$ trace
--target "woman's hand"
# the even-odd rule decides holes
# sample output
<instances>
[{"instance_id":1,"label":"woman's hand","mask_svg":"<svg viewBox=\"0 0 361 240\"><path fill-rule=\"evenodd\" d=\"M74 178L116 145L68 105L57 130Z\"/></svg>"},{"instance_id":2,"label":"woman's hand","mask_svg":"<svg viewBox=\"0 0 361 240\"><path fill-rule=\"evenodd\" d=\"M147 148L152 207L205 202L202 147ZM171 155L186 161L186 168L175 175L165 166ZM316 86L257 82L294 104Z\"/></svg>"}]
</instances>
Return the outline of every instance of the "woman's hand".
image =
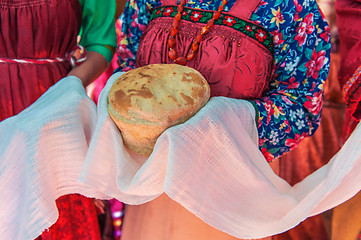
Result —
<instances>
[{"instance_id":1,"label":"woman's hand","mask_svg":"<svg viewBox=\"0 0 361 240\"><path fill-rule=\"evenodd\" d=\"M88 86L88 85L98 77L107 69L108 65L108 63L106 59L100 54L96 52L90 51L88 52L87 53L87 57L85 61L80 65L74 68L69 72L68 76L72 75L78 77L82 82L84 87Z\"/></svg>"}]
</instances>

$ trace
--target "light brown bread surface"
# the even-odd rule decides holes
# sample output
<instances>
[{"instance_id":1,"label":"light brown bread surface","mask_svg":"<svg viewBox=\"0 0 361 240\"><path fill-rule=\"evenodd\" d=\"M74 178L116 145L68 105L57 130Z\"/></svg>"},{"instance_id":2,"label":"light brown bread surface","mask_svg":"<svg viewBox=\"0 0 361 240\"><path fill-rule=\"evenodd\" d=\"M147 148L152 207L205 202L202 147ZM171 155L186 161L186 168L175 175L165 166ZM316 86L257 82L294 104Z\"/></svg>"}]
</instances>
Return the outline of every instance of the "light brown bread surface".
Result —
<instances>
[{"instance_id":1,"label":"light brown bread surface","mask_svg":"<svg viewBox=\"0 0 361 240\"><path fill-rule=\"evenodd\" d=\"M210 95L210 89L207 82L199 72L191 68L175 64L154 64L131 70L125 73L116 80L109 91L108 102L108 112L120 130L125 144L131 150L145 156L150 156L157 139L163 131L170 127L184 122L194 115L200 108L204 106L209 99Z\"/></svg>"}]
</instances>

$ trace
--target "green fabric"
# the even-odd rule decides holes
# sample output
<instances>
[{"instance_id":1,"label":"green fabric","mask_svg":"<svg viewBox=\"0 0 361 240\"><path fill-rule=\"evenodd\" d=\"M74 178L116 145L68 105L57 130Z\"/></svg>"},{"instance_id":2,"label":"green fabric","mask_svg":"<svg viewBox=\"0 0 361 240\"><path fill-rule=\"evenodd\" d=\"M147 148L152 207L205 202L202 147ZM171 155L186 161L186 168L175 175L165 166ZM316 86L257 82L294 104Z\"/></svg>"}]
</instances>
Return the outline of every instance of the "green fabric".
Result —
<instances>
[{"instance_id":1,"label":"green fabric","mask_svg":"<svg viewBox=\"0 0 361 240\"><path fill-rule=\"evenodd\" d=\"M255 115L255 120L257 128L259 127L259 116L260 118L259 110L255 102L251 100L248 100L253 106L254 107L256 116Z\"/></svg>"},{"instance_id":2,"label":"green fabric","mask_svg":"<svg viewBox=\"0 0 361 240\"><path fill-rule=\"evenodd\" d=\"M82 7L82 21L80 34L81 38L79 44L86 48L87 51L92 51L97 52L103 55L109 63L113 57L113 53L109 47L117 47L117 39L115 26L115 22L116 0L79 0Z\"/></svg>"}]
</instances>

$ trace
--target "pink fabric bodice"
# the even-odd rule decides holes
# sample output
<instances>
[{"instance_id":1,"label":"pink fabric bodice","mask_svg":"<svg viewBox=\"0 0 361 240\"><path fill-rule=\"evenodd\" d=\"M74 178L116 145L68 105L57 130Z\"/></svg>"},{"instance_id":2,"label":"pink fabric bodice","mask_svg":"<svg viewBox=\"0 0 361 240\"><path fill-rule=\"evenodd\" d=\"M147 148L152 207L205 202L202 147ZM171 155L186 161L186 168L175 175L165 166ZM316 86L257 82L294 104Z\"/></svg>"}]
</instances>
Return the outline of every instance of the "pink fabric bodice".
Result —
<instances>
[{"instance_id":1,"label":"pink fabric bodice","mask_svg":"<svg viewBox=\"0 0 361 240\"><path fill-rule=\"evenodd\" d=\"M191 67L199 71L207 80L211 89L211 96L223 96L241 99L255 99L259 98L268 90L270 74L272 68L273 56L269 50L257 41L247 36L243 33L231 27L222 25L214 25L211 29L209 33L205 34L194 59L187 62L186 66ZM139 67L150 64L161 63L174 63L168 56L169 48L166 41L170 38L170 31L173 19L172 17L156 18L150 22L142 36L137 55L136 66ZM176 37L177 43L176 50L179 56L185 56L190 50L195 37L198 35L205 24L189 22L180 20L180 23ZM255 7L259 4L259 0L255 0L245 1L241 0L236 2L227 14L241 19L247 21ZM163 6L176 6L177 2L174 0L163 1Z\"/></svg>"}]
</instances>

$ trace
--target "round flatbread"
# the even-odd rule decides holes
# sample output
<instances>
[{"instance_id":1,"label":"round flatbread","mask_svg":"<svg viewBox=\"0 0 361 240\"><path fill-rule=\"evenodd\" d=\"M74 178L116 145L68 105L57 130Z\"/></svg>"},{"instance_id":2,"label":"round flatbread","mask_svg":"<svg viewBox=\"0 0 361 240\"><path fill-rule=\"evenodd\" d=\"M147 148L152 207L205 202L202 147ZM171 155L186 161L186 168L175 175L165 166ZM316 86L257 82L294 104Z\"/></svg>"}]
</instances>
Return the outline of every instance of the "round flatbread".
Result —
<instances>
[{"instance_id":1,"label":"round flatbread","mask_svg":"<svg viewBox=\"0 0 361 240\"><path fill-rule=\"evenodd\" d=\"M208 84L204 77L197 71L188 67L175 64L153 64L128 71L118 78L113 84L109 92L108 99L108 112L120 130L125 144L129 148L133 151L144 156L150 156L156 141L163 131L170 127L184 122L194 115L201 108L206 104L210 96L210 89Z\"/></svg>"}]
</instances>

